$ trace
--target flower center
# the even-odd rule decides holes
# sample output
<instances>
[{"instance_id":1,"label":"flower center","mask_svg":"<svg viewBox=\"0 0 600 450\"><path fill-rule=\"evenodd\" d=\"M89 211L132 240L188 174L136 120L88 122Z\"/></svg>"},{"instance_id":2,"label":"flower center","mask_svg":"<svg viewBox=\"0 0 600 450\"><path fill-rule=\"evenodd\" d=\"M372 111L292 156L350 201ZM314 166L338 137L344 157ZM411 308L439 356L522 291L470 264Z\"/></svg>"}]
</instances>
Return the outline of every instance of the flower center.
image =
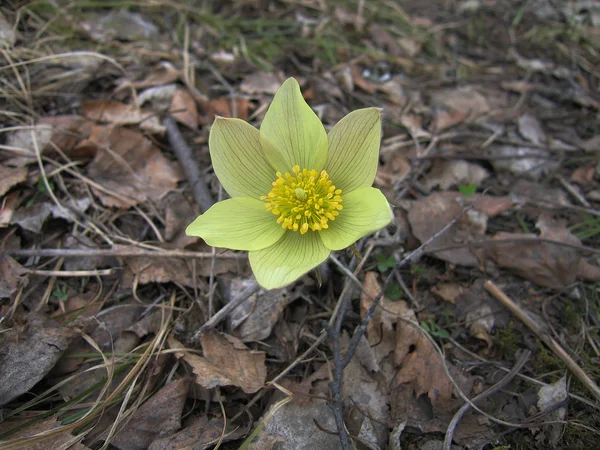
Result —
<instances>
[{"instance_id":1,"label":"flower center","mask_svg":"<svg viewBox=\"0 0 600 450\"><path fill-rule=\"evenodd\" d=\"M267 210L278 216L277 222L284 228L304 234L309 230L316 231L328 228L328 222L334 220L339 214L339 210L343 210L341 194L342 190L336 189L325 170L319 174L316 170L301 169L297 164L293 168L293 174L276 172L277 178L272 184L273 188L266 196L262 196L261 200L265 201Z\"/></svg>"}]
</instances>

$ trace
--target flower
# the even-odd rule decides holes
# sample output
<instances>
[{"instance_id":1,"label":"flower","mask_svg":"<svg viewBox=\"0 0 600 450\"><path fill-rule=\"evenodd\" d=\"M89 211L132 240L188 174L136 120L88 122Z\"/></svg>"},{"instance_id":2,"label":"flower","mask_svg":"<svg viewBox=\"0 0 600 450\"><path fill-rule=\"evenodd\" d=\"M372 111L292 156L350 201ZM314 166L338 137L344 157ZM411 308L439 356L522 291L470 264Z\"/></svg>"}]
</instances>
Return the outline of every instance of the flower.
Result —
<instances>
[{"instance_id":1,"label":"flower","mask_svg":"<svg viewBox=\"0 0 600 450\"><path fill-rule=\"evenodd\" d=\"M381 191L371 186L376 176L381 135L381 110L376 108L360 109L345 116L327 134L321 122L303 98L296 79L288 78L278 90L259 130L239 119L216 118L210 132L209 147L215 173L231 198L217 203L187 227L186 234L201 237L211 246L249 251L249 261L258 283L268 289L282 287L292 282L327 259L331 251L344 249L362 237L387 225L392 219L391 208Z\"/></svg>"}]
</instances>

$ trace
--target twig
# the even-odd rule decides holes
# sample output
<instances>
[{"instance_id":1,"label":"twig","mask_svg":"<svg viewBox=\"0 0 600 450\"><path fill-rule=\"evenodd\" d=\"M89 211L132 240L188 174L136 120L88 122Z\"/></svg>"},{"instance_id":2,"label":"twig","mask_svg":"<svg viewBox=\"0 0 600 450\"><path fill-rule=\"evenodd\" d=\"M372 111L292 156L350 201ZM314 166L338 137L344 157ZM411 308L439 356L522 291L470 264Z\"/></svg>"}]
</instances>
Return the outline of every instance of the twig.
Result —
<instances>
[{"instance_id":1,"label":"twig","mask_svg":"<svg viewBox=\"0 0 600 450\"><path fill-rule=\"evenodd\" d=\"M489 280L484 283L484 288L492 295L501 302L520 320L535 333L537 337L549 347L553 351L556 356L560 358L567 367L593 395L600 402L600 390L596 384L585 372L553 338L543 331L542 327L538 324L497 286Z\"/></svg>"},{"instance_id":2,"label":"twig","mask_svg":"<svg viewBox=\"0 0 600 450\"><path fill-rule=\"evenodd\" d=\"M45 270L31 269L25 268L27 274L31 275L44 276L67 277L74 277L97 276L106 276L115 274L115 269L93 270L62 271L60 270Z\"/></svg>"},{"instance_id":3,"label":"twig","mask_svg":"<svg viewBox=\"0 0 600 450\"><path fill-rule=\"evenodd\" d=\"M131 247L132 248L114 249L97 249L93 248L87 249L7 249L0 251L0 254L5 254L10 256L33 257L133 257L140 256L152 258L211 258L213 253L207 252L199 252L180 250L147 250ZM215 256L221 259L246 259L246 254L230 253L224 253Z\"/></svg>"},{"instance_id":4,"label":"twig","mask_svg":"<svg viewBox=\"0 0 600 450\"><path fill-rule=\"evenodd\" d=\"M200 207L203 213L212 206L214 202L210 192L204 180L195 160L191 149L184 140L174 119L166 117L163 122L167 129L168 140L183 170L190 185L194 199Z\"/></svg>"},{"instance_id":5,"label":"twig","mask_svg":"<svg viewBox=\"0 0 600 450\"><path fill-rule=\"evenodd\" d=\"M518 373L529 359L531 355L531 351L525 349L521 354L512 370L508 373L496 384L472 399L472 403L478 402L486 398L506 386ZM454 415L447 429L443 446L443 450L450 450L455 429L463 415L468 411L471 406L471 403L465 403Z\"/></svg>"},{"instance_id":6,"label":"twig","mask_svg":"<svg viewBox=\"0 0 600 450\"><path fill-rule=\"evenodd\" d=\"M208 329L214 327L227 317L230 312L259 290L260 286L255 281L235 297L222 308L214 315L195 333L195 338Z\"/></svg>"}]
</instances>

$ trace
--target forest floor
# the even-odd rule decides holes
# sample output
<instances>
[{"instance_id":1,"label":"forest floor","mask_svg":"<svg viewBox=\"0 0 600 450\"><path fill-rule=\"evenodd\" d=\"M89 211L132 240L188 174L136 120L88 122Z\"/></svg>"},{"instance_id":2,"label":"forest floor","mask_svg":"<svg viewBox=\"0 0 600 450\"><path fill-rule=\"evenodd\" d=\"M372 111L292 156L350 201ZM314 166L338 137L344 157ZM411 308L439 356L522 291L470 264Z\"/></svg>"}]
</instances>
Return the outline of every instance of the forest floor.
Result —
<instances>
[{"instance_id":1,"label":"forest floor","mask_svg":"<svg viewBox=\"0 0 600 450\"><path fill-rule=\"evenodd\" d=\"M156 0L6 0L0 8L0 447L4 449L348 449L577 449L597 448L600 437L600 7L598 1L509 0L419 1L367 0L238 0L231 2ZM245 253L212 248L183 230L202 211L181 165L196 164L215 202L226 196L212 170L207 137L215 116L238 117L258 127L278 87L291 75L299 81L305 98L328 129L351 110L372 106L383 108L383 138L375 186L384 192L394 210L394 223L340 252L287 288L269 291L257 288ZM180 158L187 147L193 150L192 162Z\"/></svg>"}]
</instances>

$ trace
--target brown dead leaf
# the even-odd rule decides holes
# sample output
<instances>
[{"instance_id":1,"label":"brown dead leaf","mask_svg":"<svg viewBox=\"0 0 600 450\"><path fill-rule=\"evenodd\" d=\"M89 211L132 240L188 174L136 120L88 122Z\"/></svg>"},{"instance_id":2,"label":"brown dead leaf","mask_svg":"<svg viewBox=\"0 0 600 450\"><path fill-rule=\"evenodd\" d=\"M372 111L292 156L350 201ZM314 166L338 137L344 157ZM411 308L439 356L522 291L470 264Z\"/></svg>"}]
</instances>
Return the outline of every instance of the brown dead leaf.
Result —
<instances>
[{"instance_id":1,"label":"brown dead leaf","mask_svg":"<svg viewBox=\"0 0 600 450\"><path fill-rule=\"evenodd\" d=\"M181 427L181 415L190 385L190 379L182 378L174 381L162 388L133 413L132 417L111 441L111 444L122 450L146 450L154 440L160 437L169 436Z\"/></svg>"},{"instance_id":2,"label":"brown dead leaf","mask_svg":"<svg viewBox=\"0 0 600 450\"><path fill-rule=\"evenodd\" d=\"M165 240L176 248L183 248L191 244L198 242L198 237L188 236L185 232L186 227L201 213L197 204L189 201L183 196L181 192L174 191L164 197L162 203L165 209L165 230L164 234Z\"/></svg>"},{"instance_id":3,"label":"brown dead leaf","mask_svg":"<svg viewBox=\"0 0 600 450\"><path fill-rule=\"evenodd\" d=\"M143 285L150 283L165 283L174 282L182 284L186 286L193 286L191 261L183 259L171 258L127 257L123 259L126 265L122 275L122 287L129 287L135 284Z\"/></svg>"},{"instance_id":4,"label":"brown dead leaf","mask_svg":"<svg viewBox=\"0 0 600 450\"><path fill-rule=\"evenodd\" d=\"M86 158L94 156L96 149L84 144L92 132L93 124L90 120L84 117L75 115L48 116L42 120L42 124L48 125L52 127L53 133L50 141L44 146L44 153L50 156L57 155L57 149L71 158Z\"/></svg>"},{"instance_id":5,"label":"brown dead leaf","mask_svg":"<svg viewBox=\"0 0 600 450\"><path fill-rule=\"evenodd\" d=\"M398 324L397 331L397 345L394 356L394 362L400 368L396 376L393 389L409 389L407 395L411 402L415 402L424 394L432 405L434 416L441 417L456 410L461 404L454 392L454 388L444 369L444 361L431 342L425 335L425 331L420 328L413 312L411 318ZM465 376L449 362L447 362L450 372L463 390L469 393L472 385ZM401 405L395 405L396 408L406 408Z\"/></svg>"},{"instance_id":6,"label":"brown dead leaf","mask_svg":"<svg viewBox=\"0 0 600 450\"><path fill-rule=\"evenodd\" d=\"M208 117L201 120L201 123L206 124L213 123L215 116L221 116L227 118L233 117L231 97L221 97L211 100L203 105L206 113ZM253 106L247 98L243 97L237 97L235 100L236 110L236 117L244 120L248 120L248 112L253 109Z\"/></svg>"},{"instance_id":7,"label":"brown dead leaf","mask_svg":"<svg viewBox=\"0 0 600 450\"><path fill-rule=\"evenodd\" d=\"M136 105L130 105L114 101L90 100L82 103L82 108L84 116L93 121L115 125L135 125L139 124L140 128L151 133L160 134L164 134L165 130L164 126L160 124L158 118L153 111L146 111L141 109Z\"/></svg>"},{"instance_id":8,"label":"brown dead leaf","mask_svg":"<svg viewBox=\"0 0 600 450\"><path fill-rule=\"evenodd\" d=\"M582 186L587 186L595 184L595 176L596 170L593 164L587 165L589 166L580 167L573 171L571 175L570 180Z\"/></svg>"},{"instance_id":9,"label":"brown dead leaf","mask_svg":"<svg viewBox=\"0 0 600 450\"><path fill-rule=\"evenodd\" d=\"M434 118L434 126L437 131L441 131L457 124L465 120L473 120L490 112L492 108L487 97L481 94L476 86L462 86L457 88L445 89L431 93L431 98L432 104L436 106Z\"/></svg>"},{"instance_id":10,"label":"brown dead leaf","mask_svg":"<svg viewBox=\"0 0 600 450\"><path fill-rule=\"evenodd\" d=\"M220 333L214 330L210 330L201 335L201 343L203 351L203 357L190 353L177 352L176 355L190 365L195 375L195 382L204 388L209 389L219 386L228 386L233 385L239 387L246 393L254 393L263 387L266 378L265 353L251 350L235 337ZM184 347L173 338L170 338L169 345L176 348Z\"/></svg>"},{"instance_id":11,"label":"brown dead leaf","mask_svg":"<svg viewBox=\"0 0 600 450\"><path fill-rule=\"evenodd\" d=\"M100 148L95 157L88 167L88 172L91 178L105 188L110 190L111 194L94 188L94 192L101 200L104 205L126 208L148 200L158 201L165 195L176 187L182 176L180 168L163 156L159 149L140 133L124 128L118 128L106 129L107 133L100 137Z\"/></svg>"},{"instance_id":12,"label":"brown dead leaf","mask_svg":"<svg viewBox=\"0 0 600 450\"><path fill-rule=\"evenodd\" d=\"M372 347L376 357L377 363L381 362L387 355L393 352L396 347L396 334L395 327L398 321L404 319L411 318L413 314L404 301L390 301L384 295L381 299L379 304L374 313L373 318L367 326L367 338L369 343ZM376 297L381 289L376 272L367 272L364 283L364 291L361 295L361 317L364 318L375 297Z\"/></svg>"},{"instance_id":13,"label":"brown dead leaf","mask_svg":"<svg viewBox=\"0 0 600 450\"><path fill-rule=\"evenodd\" d=\"M594 277L594 268L582 259L581 252L576 248L561 246L546 241L555 241L575 246L581 245L580 241L567 229L564 223L553 224L548 218L542 217L536 225L541 232L539 236L531 234L500 232L493 237L494 243L485 249L485 255L493 260L497 264L538 285L556 289L560 289L572 283L579 277Z\"/></svg>"},{"instance_id":14,"label":"brown dead leaf","mask_svg":"<svg viewBox=\"0 0 600 450\"><path fill-rule=\"evenodd\" d=\"M172 98L170 109L171 116L177 121L195 130L198 125L198 112L194 98L190 95L188 91L183 89L177 89Z\"/></svg>"},{"instance_id":15,"label":"brown dead leaf","mask_svg":"<svg viewBox=\"0 0 600 450\"><path fill-rule=\"evenodd\" d=\"M431 288L431 292L439 296L444 300L454 304L457 297L461 295L465 290L460 284L452 282L440 282Z\"/></svg>"},{"instance_id":16,"label":"brown dead leaf","mask_svg":"<svg viewBox=\"0 0 600 450\"><path fill-rule=\"evenodd\" d=\"M435 252L430 252L437 258L456 264L478 267L479 263L478 259L472 254L468 247L469 242L481 239L485 231L480 225L475 217L468 214L461 214L466 205L464 197L460 193L448 192L437 192L413 203L408 213L408 217L413 234L423 243L445 227L454 219L460 216L460 219L434 242L431 247L438 248L460 244L465 244L464 247Z\"/></svg>"},{"instance_id":17,"label":"brown dead leaf","mask_svg":"<svg viewBox=\"0 0 600 450\"><path fill-rule=\"evenodd\" d=\"M224 423L221 418L214 418L210 420L205 414L191 419L185 424L183 429L177 433L168 437L162 437L154 440L148 449L151 450L178 450L186 448L197 450L205 450L214 446L215 442L222 436ZM244 429L239 429L233 432L227 430L222 442L226 442L241 438L245 433Z\"/></svg>"},{"instance_id":18,"label":"brown dead leaf","mask_svg":"<svg viewBox=\"0 0 600 450\"><path fill-rule=\"evenodd\" d=\"M0 278L0 298L4 298L9 297L18 289L20 285L27 286L28 282L28 278L24 275L27 271L11 257L0 253L0 272L2 275Z\"/></svg>"},{"instance_id":19,"label":"brown dead leaf","mask_svg":"<svg viewBox=\"0 0 600 450\"><path fill-rule=\"evenodd\" d=\"M0 197L10 190L9 189L18 184L24 182L27 178L28 174L28 170L23 167L11 168L0 164Z\"/></svg>"},{"instance_id":20,"label":"brown dead leaf","mask_svg":"<svg viewBox=\"0 0 600 450\"><path fill-rule=\"evenodd\" d=\"M16 326L0 335L2 340L0 348L0 406L4 405L26 392L39 382L58 361L68 346L68 341L72 334L69 330L62 329L52 320L41 314L32 312L27 315L27 323L24 327Z\"/></svg>"},{"instance_id":21,"label":"brown dead leaf","mask_svg":"<svg viewBox=\"0 0 600 450\"><path fill-rule=\"evenodd\" d=\"M463 184L474 184L478 186L489 176L489 172L478 164L470 163L464 160L436 160L430 172L426 178L426 185L430 190L439 186L441 190L447 190L452 187Z\"/></svg>"},{"instance_id":22,"label":"brown dead leaf","mask_svg":"<svg viewBox=\"0 0 600 450\"><path fill-rule=\"evenodd\" d=\"M164 85L178 81L181 76L181 71L177 69L168 61L163 61L155 66L154 66L149 74L142 80L130 82L132 81L128 78L123 78L117 82L118 87L115 89L115 93L132 86L137 89L141 89Z\"/></svg>"}]
</instances>

